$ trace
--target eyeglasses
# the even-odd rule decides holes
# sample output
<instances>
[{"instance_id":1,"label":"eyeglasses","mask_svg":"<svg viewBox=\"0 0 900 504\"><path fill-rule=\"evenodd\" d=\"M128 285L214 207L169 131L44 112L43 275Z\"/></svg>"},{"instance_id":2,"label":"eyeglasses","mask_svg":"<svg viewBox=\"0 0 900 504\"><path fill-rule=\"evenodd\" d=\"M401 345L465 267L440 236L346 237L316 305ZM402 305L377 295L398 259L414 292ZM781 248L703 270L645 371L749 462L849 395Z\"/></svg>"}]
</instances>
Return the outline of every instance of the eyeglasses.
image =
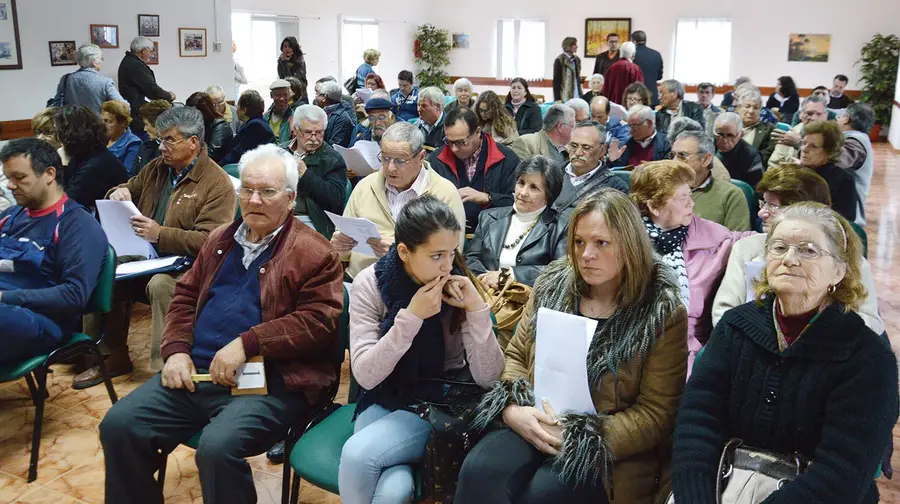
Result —
<instances>
[{"instance_id":1,"label":"eyeglasses","mask_svg":"<svg viewBox=\"0 0 900 504\"><path fill-rule=\"evenodd\" d=\"M587 144L579 144L574 142L570 142L567 146L567 149L572 153L578 152L579 149L585 153L589 153L598 146Z\"/></svg>"},{"instance_id":2,"label":"eyeglasses","mask_svg":"<svg viewBox=\"0 0 900 504\"><path fill-rule=\"evenodd\" d=\"M699 154L699 152L680 152L672 151L667 155L668 159L673 160L687 161L691 156Z\"/></svg>"},{"instance_id":3,"label":"eyeglasses","mask_svg":"<svg viewBox=\"0 0 900 504\"><path fill-rule=\"evenodd\" d=\"M781 209L781 205L776 205L768 202L763 199L758 199L758 205L761 210L766 210L767 208L769 212L775 212Z\"/></svg>"},{"instance_id":4,"label":"eyeglasses","mask_svg":"<svg viewBox=\"0 0 900 504\"><path fill-rule=\"evenodd\" d=\"M462 148L466 146L471 138L475 135L474 131L473 133L462 139L458 140L447 140L446 143L452 147L454 146L458 148Z\"/></svg>"},{"instance_id":5,"label":"eyeglasses","mask_svg":"<svg viewBox=\"0 0 900 504\"><path fill-rule=\"evenodd\" d=\"M818 146L812 143L807 141L803 141L801 144L801 149L815 149L819 150L824 149L824 146Z\"/></svg>"},{"instance_id":6,"label":"eyeglasses","mask_svg":"<svg viewBox=\"0 0 900 504\"><path fill-rule=\"evenodd\" d=\"M766 250L770 256L776 258L784 258L792 248L795 249L799 258L805 260L815 260L823 256L832 256L830 252L821 249L813 243L809 242L802 242L795 244L789 244L781 240L774 240L766 245Z\"/></svg>"},{"instance_id":7,"label":"eyeglasses","mask_svg":"<svg viewBox=\"0 0 900 504\"><path fill-rule=\"evenodd\" d=\"M396 167L401 169L413 160L421 151L421 149L412 155L410 159L401 159L397 158L385 157L380 152L376 158L382 163L382 166L386 167L393 163Z\"/></svg>"},{"instance_id":8,"label":"eyeglasses","mask_svg":"<svg viewBox=\"0 0 900 504\"><path fill-rule=\"evenodd\" d=\"M739 135L735 133L726 133L716 132L715 135L716 139L721 139L730 141L736 139Z\"/></svg>"},{"instance_id":9,"label":"eyeglasses","mask_svg":"<svg viewBox=\"0 0 900 504\"><path fill-rule=\"evenodd\" d=\"M241 200L250 200L254 193L258 194L263 201L271 201L278 197L278 195L285 189L268 188L256 189L241 187L236 192L238 196Z\"/></svg>"},{"instance_id":10,"label":"eyeglasses","mask_svg":"<svg viewBox=\"0 0 900 504\"><path fill-rule=\"evenodd\" d=\"M384 114L374 115L369 115L367 116L369 121L373 121L377 120L379 121L383 121L387 120L390 116L389 112Z\"/></svg>"},{"instance_id":11,"label":"eyeglasses","mask_svg":"<svg viewBox=\"0 0 900 504\"><path fill-rule=\"evenodd\" d=\"M302 136L309 137L324 137L324 130L306 130L301 128L297 128L297 130Z\"/></svg>"},{"instance_id":12,"label":"eyeglasses","mask_svg":"<svg viewBox=\"0 0 900 504\"><path fill-rule=\"evenodd\" d=\"M160 145L165 148L170 149L183 142L187 140L187 138L177 139L179 140L174 140L170 138L162 139Z\"/></svg>"}]
</instances>

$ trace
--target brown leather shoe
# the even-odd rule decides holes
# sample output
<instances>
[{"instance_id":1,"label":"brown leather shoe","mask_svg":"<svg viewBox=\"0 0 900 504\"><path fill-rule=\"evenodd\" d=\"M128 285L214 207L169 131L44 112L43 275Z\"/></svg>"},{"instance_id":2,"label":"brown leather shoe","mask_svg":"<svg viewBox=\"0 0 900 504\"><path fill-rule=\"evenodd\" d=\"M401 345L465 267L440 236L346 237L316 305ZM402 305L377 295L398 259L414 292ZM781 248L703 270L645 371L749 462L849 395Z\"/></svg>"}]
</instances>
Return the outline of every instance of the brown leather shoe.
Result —
<instances>
[{"instance_id":1,"label":"brown leather shoe","mask_svg":"<svg viewBox=\"0 0 900 504\"><path fill-rule=\"evenodd\" d=\"M127 356L121 357L115 354L112 354L106 357L105 362L108 374L110 378L121 376L133 372L133 365ZM73 381L73 389L78 390L89 388L97 385L103 383L103 377L98 366L94 366L86 371L77 375Z\"/></svg>"}]
</instances>

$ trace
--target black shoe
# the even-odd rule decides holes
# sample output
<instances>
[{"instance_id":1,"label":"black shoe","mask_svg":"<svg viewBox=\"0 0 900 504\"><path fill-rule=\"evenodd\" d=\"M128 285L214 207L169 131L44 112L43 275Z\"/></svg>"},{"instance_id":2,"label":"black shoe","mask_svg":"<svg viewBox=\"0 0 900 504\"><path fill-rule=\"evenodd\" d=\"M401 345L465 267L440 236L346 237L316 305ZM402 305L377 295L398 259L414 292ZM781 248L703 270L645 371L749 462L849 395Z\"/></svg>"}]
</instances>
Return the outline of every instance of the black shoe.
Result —
<instances>
[{"instance_id":1,"label":"black shoe","mask_svg":"<svg viewBox=\"0 0 900 504\"><path fill-rule=\"evenodd\" d=\"M285 444L284 440L281 440L268 450L266 454L267 458L272 462L276 464L280 464L284 462L284 458Z\"/></svg>"}]
</instances>

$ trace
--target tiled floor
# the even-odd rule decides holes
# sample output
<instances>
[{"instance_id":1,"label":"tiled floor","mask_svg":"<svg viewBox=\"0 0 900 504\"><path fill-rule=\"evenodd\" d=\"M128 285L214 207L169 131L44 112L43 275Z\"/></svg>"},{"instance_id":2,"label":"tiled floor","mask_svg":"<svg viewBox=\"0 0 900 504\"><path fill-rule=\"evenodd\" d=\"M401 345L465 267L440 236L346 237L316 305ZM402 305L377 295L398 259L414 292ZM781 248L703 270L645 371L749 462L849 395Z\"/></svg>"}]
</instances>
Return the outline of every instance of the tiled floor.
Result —
<instances>
[{"instance_id":1,"label":"tiled floor","mask_svg":"<svg viewBox=\"0 0 900 504\"><path fill-rule=\"evenodd\" d=\"M24 381L0 385L0 502L69 504L78 503L101 503L103 499L104 465L98 437L98 423L110 406L104 387L100 386L83 391L71 390L72 373L61 365L50 377L50 398L46 407L38 480L30 484L26 482L34 410ZM900 222L900 154L882 143L877 148L877 162L870 196L867 202L869 257L878 289L880 309L895 348L900 348L900 262L898 236ZM202 503L196 465L193 461L193 450L180 446L169 458L165 490L166 503ZM135 309L131 338L131 353L137 369L132 375L114 379L116 390L122 397L149 378L149 311L145 306ZM281 466L272 465L262 455L250 459L260 504L279 502L281 491ZM895 481L879 480L883 503L900 503L900 424L894 431L895 454L893 462L899 473ZM337 504L340 498L305 485L300 500L309 504ZM348 369L346 363L341 383L347 384ZM347 395L346 384L338 395L343 400Z\"/></svg>"}]
</instances>

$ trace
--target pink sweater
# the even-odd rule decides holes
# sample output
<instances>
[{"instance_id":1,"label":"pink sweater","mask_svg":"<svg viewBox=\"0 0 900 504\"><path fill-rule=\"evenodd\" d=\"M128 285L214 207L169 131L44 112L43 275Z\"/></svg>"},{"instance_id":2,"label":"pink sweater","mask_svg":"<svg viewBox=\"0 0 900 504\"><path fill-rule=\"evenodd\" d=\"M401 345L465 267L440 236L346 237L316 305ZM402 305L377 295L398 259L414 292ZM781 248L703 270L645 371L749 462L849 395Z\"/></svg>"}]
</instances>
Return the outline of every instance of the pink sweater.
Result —
<instances>
[{"instance_id":1,"label":"pink sweater","mask_svg":"<svg viewBox=\"0 0 900 504\"><path fill-rule=\"evenodd\" d=\"M380 325L388 310L380 297L373 265L361 271L354 280L350 299L350 346L351 368L354 376L362 388L371 390L388 377L401 358L410 347L424 321L405 309L401 309L395 318L395 324L384 336L380 338ZM504 368L504 355L493 332L489 309L485 307L481 310L467 313L459 331L450 334L448 319L444 319L445 349L445 370L460 369L468 361L474 381L483 387L499 378Z\"/></svg>"}]
</instances>

